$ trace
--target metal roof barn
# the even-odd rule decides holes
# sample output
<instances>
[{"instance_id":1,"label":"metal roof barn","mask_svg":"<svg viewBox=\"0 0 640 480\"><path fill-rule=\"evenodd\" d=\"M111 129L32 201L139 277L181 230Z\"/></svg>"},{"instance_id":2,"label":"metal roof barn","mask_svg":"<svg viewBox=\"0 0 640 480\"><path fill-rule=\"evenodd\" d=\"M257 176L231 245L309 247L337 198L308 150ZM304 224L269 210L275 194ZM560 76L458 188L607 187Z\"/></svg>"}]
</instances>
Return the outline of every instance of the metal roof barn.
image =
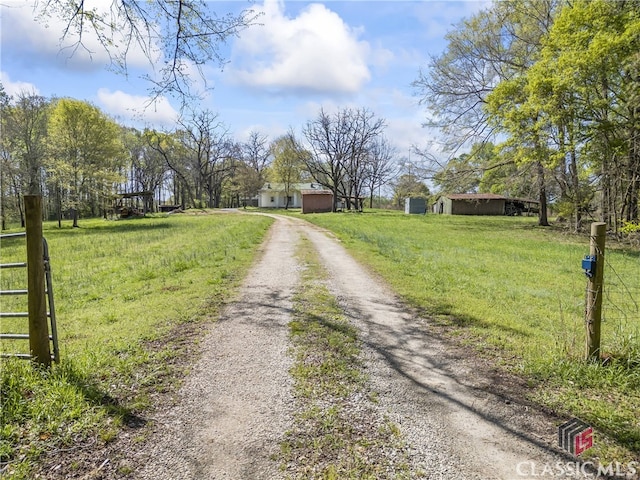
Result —
<instances>
[{"instance_id":1,"label":"metal roof barn","mask_svg":"<svg viewBox=\"0 0 640 480\"><path fill-rule=\"evenodd\" d=\"M489 193L483 193L481 194L456 194L442 195L438 197L434 205L434 213L440 214L459 215L521 215L524 213L536 213L538 208L538 202L534 200L517 198L512 198Z\"/></svg>"}]
</instances>

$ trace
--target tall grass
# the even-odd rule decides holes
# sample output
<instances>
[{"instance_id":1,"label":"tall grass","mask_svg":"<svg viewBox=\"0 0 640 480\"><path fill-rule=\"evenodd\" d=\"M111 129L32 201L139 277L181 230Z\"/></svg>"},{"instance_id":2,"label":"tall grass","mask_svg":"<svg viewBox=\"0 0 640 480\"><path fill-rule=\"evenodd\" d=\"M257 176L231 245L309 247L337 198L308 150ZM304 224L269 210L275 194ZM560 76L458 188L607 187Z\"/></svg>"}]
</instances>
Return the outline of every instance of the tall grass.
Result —
<instances>
[{"instance_id":1,"label":"tall grass","mask_svg":"<svg viewBox=\"0 0 640 480\"><path fill-rule=\"evenodd\" d=\"M586 279L581 269L581 259L588 251L588 236L572 236L559 230L538 228L532 218L487 217L421 216L376 212L363 214L305 215L304 219L334 231L352 253L381 275L409 302L436 320L449 326L453 335L517 373L528 377L534 386L529 394L562 414L578 416L594 425L602 436L591 453L619 460L640 455L640 320L636 312L629 312L624 322L604 322L602 328L602 351L607 360L604 364L588 364L583 361L585 340L584 313ZM617 274L631 283L640 277L640 252L610 248L607 252L607 262L615 265Z\"/></svg>"},{"instance_id":2,"label":"tall grass","mask_svg":"<svg viewBox=\"0 0 640 480\"><path fill-rule=\"evenodd\" d=\"M121 221L85 220L79 229L59 228L46 223L44 234L49 243L60 346L61 363L47 372L33 369L28 362L3 360L0 376L2 410L0 433L0 465L8 478L30 478L33 465L59 449L94 442L108 442L117 436L120 428L150 405L149 395L168 387L177 375L174 369L179 356L193 354L201 325L216 318L221 304L233 295L234 288L244 276L272 219L264 217L227 214L190 216L182 215ZM10 239L2 243L2 263L25 260L24 239ZM10 271L0 279L1 289L27 288L24 273ZM2 311L20 311L23 299L2 297ZM5 341L1 346L4 352L28 351L27 343ZM12 319L1 323L2 332L20 330Z\"/></svg>"}]
</instances>

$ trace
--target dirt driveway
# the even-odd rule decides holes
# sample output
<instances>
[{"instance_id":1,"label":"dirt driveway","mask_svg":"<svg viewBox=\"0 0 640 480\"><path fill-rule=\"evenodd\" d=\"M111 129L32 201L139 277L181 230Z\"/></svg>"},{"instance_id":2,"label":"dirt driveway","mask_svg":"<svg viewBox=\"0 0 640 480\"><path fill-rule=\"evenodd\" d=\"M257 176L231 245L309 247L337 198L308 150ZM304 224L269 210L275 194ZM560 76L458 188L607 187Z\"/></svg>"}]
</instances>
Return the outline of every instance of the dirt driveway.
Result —
<instances>
[{"instance_id":1,"label":"dirt driveway","mask_svg":"<svg viewBox=\"0 0 640 480\"><path fill-rule=\"evenodd\" d=\"M288 373L291 364L287 325L291 318L292 299L302 270L293 253L302 234L311 241L330 276L329 285L351 322L359 329L363 355L371 389L377 392L379 409L398 426L410 452L411 471L421 478L444 479L514 479L562 477L559 472L548 467L570 460L555 449L556 429L554 421L520 399L524 384L507 377L484 361L474 357L441 336L437 327L411 313L386 286L354 261L334 237L309 223L288 217L277 217L264 244L261 257L247 277L237 302L226 309L221 320L213 325L202 346L202 356L185 380L175 407L155 414L153 433L137 455L143 465L133 474L136 479L275 479L283 476L276 459L280 442L293 420L292 382Z\"/></svg>"}]
</instances>

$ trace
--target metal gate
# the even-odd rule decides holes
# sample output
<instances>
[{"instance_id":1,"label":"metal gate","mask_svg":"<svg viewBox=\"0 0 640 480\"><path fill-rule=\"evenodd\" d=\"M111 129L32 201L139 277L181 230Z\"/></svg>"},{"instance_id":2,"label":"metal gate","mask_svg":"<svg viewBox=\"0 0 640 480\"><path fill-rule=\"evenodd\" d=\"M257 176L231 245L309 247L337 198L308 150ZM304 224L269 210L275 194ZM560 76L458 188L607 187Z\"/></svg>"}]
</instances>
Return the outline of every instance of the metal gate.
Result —
<instances>
[{"instance_id":1,"label":"metal gate","mask_svg":"<svg viewBox=\"0 0 640 480\"><path fill-rule=\"evenodd\" d=\"M55 311L48 246L46 239L43 236L43 257L45 276L45 291L48 307L47 316L49 320L49 339L52 343L52 360L59 363L59 353ZM29 334L21 333L0 333L0 340L29 340ZM16 319L29 317L29 312L0 312L0 318L7 318ZM0 296L19 295L28 295L28 289L17 289L13 290L0 290ZM27 267L27 262L20 262L18 263L12 263L0 264L0 269L23 268ZM26 359L30 359L32 354L26 353L10 353L2 352L1 357L14 357ZM26 237L26 232L10 234L0 235L0 239L20 237Z\"/></svg>"}]
</instances>

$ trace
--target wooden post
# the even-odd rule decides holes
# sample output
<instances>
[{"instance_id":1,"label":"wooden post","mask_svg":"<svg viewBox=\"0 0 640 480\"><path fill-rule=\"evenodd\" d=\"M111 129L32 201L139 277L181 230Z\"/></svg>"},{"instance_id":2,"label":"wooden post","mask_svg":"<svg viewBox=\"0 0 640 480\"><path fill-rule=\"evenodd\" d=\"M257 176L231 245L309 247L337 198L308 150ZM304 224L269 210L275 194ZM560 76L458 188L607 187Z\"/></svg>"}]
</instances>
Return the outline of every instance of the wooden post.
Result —
<instances>
[{"instance_id":1,"label":"wooden post","mask_svg":"<svg viewBox=\"0 0 640 480\"><path fill-rule=\"evenodd\" d=\"M595 222L591 225L590 248L590 255L595 256L596 260L596 268L593 276L589 278L587 289L586 312L586 327L587 331L586 352L586 359L592 361L598 361L600 357L601 323L605 251L606 223Z\"/></svg>"},{"instance_id":2,"label":"wooden post","mask_svg":"<svg viewBox=\"0 0 640 480\"><path fill-rule=\"evenodd\" d=\"M45 274L42 223L42 197L38 195L24 195L26 223L27 264L28 280L28 307L30 352L34 362L49 368L51 361L47 315L47 310L45 294Z\"/></svg>"}]
</instances>

